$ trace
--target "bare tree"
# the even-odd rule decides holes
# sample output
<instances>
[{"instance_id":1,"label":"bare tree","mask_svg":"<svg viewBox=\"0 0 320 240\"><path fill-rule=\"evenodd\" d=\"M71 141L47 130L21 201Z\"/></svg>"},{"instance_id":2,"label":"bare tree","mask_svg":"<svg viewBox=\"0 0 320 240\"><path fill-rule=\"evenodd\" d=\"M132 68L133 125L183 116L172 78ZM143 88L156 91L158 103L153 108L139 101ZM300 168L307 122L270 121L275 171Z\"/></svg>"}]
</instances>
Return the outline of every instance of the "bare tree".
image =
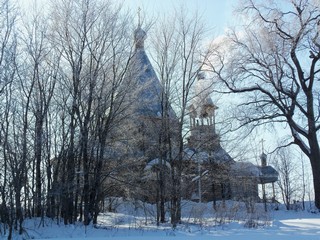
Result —
<instances>
[{"instance_id":1,"label":"bare tree","mask_svg":"<svg viewBox=\"0 0 320 240\"><path fill-rule=\"evenodd\" d=\"M299 184L297 180L297 175L296 171L298 167L298 165L293 161L295 160L293 155L289 152L290 150L285 148L281 148L278 152L275 157L274 165L279 174L279 180L277 183L281 193L282 199L285 205L287 210L291 210L291 204L293 203L294 197L296 193L299 189Z\"/></svg>"},{"instance_id":2,"label":"bare tree","mask_svg":"<svg viewBox=\"0 0 320 240\"><path fill-rule=\"evenodd\" d=\"M0 97L1 101L0 108L1 115L0 120L0 134L1 138L0 142L1 176L1 221L4 227L4 232L8 226L9 228L8 238L12 238L12 231L19 228L19 232L22 233L23 210L21 202L21 195L24 184L24 172L26 165L26 158L21 158L20 151L15 151L20 142L15 142L15 131L13 131L18 129L13 124L17 107L16 100L14 94L17 82L17 60L18 50L16 24L18 16L17 10L11 1L1 1L0 4L0 65ZM15 204L18 199L19 203Z\"/></svg>"},{"instance_id":3,"label":"bare tree","mask_svg":"<svg viewBox=\"0 0 320 240\"><path fill-rule=\"evenodd\" d=\"M171 207L171 222L174 227L181 221L181 176L183 169L183 154L185 138L186 134L185 129L186 124L187 108L192 97L192 88L203 65L208 53L205 49L203 52L203 42L206 31L205 27L197 13L191 17L187 17L186 11L181 10L173 13L176 17L173 19L164 19L159 22L159 30L155 33L156 38L154 47L155 51L154 59L159 77L164 89L161 99L163 106L163 132L167 134L161 138L160 145L164 149L163 154L166 161L170 162L171 168L171 185L170 189ZM175 123L172 122L172 106L177 112L175 118L177 119ZM171 121L169 117L171 114Z\"/></svg>"},{"instance_id":4,"label":"bare tree","mask_svg":"<svg viewBox=\"0 0 320 240\"><path fill-rule=\"evenodd\" d=\"M299 1L295 0L280 6L274 1L267 5L259 4L254 1L250 0L241 6L241 10L249 21L240 32L231 31L224 44L220 44L220 48L214 50L216 56L211 59L211 68L217 78L222 81L228 92L237 94L242 97L242 102L238 107L238 111L236 117L239 121L241 126L248 126L255 127L268 124L287 124L292 141L287 144L296 144L310 161L313 174L313 183L315 191L315 205L320 209L320 177L318 173L320 169L320 154L319 143L317 134L320 128L318 123L319 115L319 73L320 45L319 26L320 12L316 2L307 0Z\"/></svg>"},{"instance_id":5,"label":"bare tree","mask_svg":"<svg viewBox=\"0 0 320 240\"><path fill-rule=\"evenodd\" d=\"M41 15L36 8L29 22L25 21L25 33L22 38L25 47L24 56L23 82L31 82L31 107L33 116L30 116L29 124L34 124L34 153L32 175L32 186L34 209L31 214L38 217L43 216L43 201L45 195L43 191L43 182L46 171L43 168L46 162L50 161L50 157L48 145L49 139L48 132L45 127L48 122L48 112L54 92L55 82L56 84L57 67L54 67L57 61L59 63L59 57L52 53L52 49L48 40L48 31L45 20Z\"/></svg>"},{"instance_id":6,"label":"bare tree","mask_svg":"<svg viewBox=\"0 0 320 240\"><path fill-rule=\"evenodd\" d=\"M130 86L124 81L132 53L132 40L126 35L129 24L128 18L121 14L121 6L114 6L111 2L95 1L85 1L76 2L69 0L58 1L53 13L54 41L63 58L65 78L64 83L69 91L68 98L64 100L67 111L63 109L66 122L69 122L67 139L68 145L65 153L60 156L66 158L67 164L61 162L61 166L66 172L66 177L62 176L61 179L65 184L63 205L65 223L74 222L78 214L85 224L89 224L92 219L96 221L99 210L99 203L103 200L101 196L102 191L103 171L106 161L107 147L108 139L117 136L109 134L115 126L120 127L121 120L124 118L125 96Z\"/></svg>"}]
</instances>

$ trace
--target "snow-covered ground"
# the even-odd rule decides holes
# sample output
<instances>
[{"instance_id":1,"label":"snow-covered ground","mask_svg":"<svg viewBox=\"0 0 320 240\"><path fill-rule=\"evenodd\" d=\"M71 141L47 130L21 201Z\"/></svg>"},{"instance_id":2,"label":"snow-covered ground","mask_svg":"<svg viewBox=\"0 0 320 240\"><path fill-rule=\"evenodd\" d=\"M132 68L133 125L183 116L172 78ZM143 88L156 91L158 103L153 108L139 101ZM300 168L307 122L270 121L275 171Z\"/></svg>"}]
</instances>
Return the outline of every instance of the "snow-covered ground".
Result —
<instances>
[{"instance_id":1,"label":"snow-covered ground","mask_svg":"<svg viewBox=\"0 0 320 240\"><path fill-rule=\"evenodd\" d=\"M25 221L25 232L22 237L15 235L15 239L93 239L141 240L146 239L172 239L179 240L198 239L205 240L209 239L240 240L256 239L261 240L267 239L280 240L293 240L297 239L310 240L320 240L320 214L310 210L302 211L284 211L280 205L280 210L274 211L275 206L268 205L268 212L265 212L262 205L256 205L254 214L250 214L246 213L244 204L236 202L229 202L225 205L219 204L216 211L213 210L212 203L204 204L199 204L191 202L183 202L183 222L174 231L168 222L157 226L155 220L155 213L154 206L143 204L140 202L118 202L116 208L117 213L104 213L99 216L99 224L96 226L90 225L86 227L79 223L79 224L65 226L62 222L57 223L57 220L46 219L42 220L38 219ZM251 223L252 228L247 227Z\"/></svg>"}]
</instances>

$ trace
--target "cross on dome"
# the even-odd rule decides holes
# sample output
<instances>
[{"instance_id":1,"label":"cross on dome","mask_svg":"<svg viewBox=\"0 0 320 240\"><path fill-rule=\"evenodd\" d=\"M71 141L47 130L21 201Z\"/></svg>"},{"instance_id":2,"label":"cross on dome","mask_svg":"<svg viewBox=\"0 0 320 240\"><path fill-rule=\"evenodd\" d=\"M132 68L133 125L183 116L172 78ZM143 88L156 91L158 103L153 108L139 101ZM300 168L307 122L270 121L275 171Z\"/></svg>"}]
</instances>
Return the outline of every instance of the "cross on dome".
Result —
<instances>
[{"instance_id":1,"label":"cross on dome","mask_svg":"<svg viewBox=\"0 0 320 240\"><path fill-rule=\"evenodd\" d=\"M146 38L146 33L141 27L141 16L140 11L141 13L141 9L139 6L138 11L138 27L134 32L134 37L136 49L143 48L144 48L144 42Z\"/></svg>"},{"instance_id":2,"label":"cross on dome","mask_svg":"<svg viewBox=\"0 0 320 240\"><path fill-rule=\"evenodd\" d=\"M141 9L142 8L138 7L138 27L141 27L141 14L140 16Z\"/></svg>"}]
</instances>

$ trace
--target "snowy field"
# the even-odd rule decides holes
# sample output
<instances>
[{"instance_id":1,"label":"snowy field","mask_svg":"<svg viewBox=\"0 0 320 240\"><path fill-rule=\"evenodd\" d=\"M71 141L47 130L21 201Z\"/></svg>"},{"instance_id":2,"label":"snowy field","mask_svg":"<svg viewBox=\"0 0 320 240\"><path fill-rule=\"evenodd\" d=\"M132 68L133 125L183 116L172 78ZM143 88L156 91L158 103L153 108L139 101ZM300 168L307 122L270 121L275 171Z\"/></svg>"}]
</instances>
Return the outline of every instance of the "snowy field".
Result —
<instances>
[{"instance_id":1,"label":"snowy field","mask_svg":"<svg viewBox=\"0 0 320 240\"><path fill-rule=\"evenodd\" d=\"M268 212L264 211L263 205L256 205L254 214L247 214L243 204L236 202L229 202L225 205L219 204L216 211L213 210L212 203L204 204L198 204L191 202L184 202L183 209L183 223L178 226L175 230L171 229L170 224L167 223L156 226L154 206L138 203L118 202L115 208L117 213L104 213L99 216L99 224L95 227L91 225L85 227L80 224L65 226L62 222L58 223L57 220L45 219L29 220L25 222L25 232L22 237L15 235L14 239L93 239L141 240L148 239L169 239L180 240L197 239L206 240L210 239L239 240L257 239L260 240L268 239L277 240L293 240L297 239L310 240L320 240L320 214L310 210L303 211L299 210L285 211L281 205L277 211L273 210L276 206L272 205L268 205Z\"/></svg>"}]
</instances>

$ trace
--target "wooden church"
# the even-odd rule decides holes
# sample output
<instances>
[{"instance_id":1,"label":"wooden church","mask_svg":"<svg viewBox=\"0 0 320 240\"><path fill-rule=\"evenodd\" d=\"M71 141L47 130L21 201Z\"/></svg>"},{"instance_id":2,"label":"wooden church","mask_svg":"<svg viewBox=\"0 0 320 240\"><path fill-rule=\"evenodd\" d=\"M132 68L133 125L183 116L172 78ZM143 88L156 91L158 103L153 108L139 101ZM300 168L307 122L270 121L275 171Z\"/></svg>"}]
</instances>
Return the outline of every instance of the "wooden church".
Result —
<instances>
[{"instance_id":1,"label":"wooden church","mask_svg":"<svg viewBox=\"0 0 320 240\"><path fill-rule=\"evenodd\" d=\"M261 165L257 166L249 162L237 162L221 147L219 135L216 133L215 120L215 112L218 108L213 102L210 96L210 86L202 73L198 75L198 80L196 84L196 95L192 103L189 107L190 127L190 135L188 139L187 147L191 161L197 162L199 170L197 175L193 180L199 184L195 188L196 196L201 202L201 198L206 201L212 200L231 199L243 200L248 199L259 200L259 192L258 185L260 184L264 190L264 185L269 183L273 184L278 178L278 172L271 166L267 166L266 156L263 152L261 156Z\"/></svg>"},{"instance_id":2,"label":"wooden church","mask_svg":"<svg viewBox=\"0 0 320 240\"><path fill-rule=\"evenodd\" d=\"M182 198L197 201L209 201L225 199L252 199L259 201L258 186L275 182L278 178L278 174L274 168L266 164L266 155L262 154L262 164L258 166L248 162L237 162L221 147L219 136L216 131L215 116L218 107L213 103L204 73L199 73L195 88L195 97L188 109L190 134L184 147L181 185ZM175 112L165 97L162 86L145 51L144 44L147 35L140 25L134 33L135 41L135 51L130 68L131 76L137 82L137 88L134 92L135 104L132 110L134 117L132 130L127 131L134 135L135 153L134 157L144 159L136 170L141 172L141 177L144 183L144 187L148 189L148 193L144 200L152 202L157 194L156 186L159 176L157 171L159 164L167 170L166 181L169 186L170 161L160 162L158 139L163 136L163 118L167 118L172 130L178 122ZM173 133L170 141L175 141Z\"/></svg>"}]
</instances>

